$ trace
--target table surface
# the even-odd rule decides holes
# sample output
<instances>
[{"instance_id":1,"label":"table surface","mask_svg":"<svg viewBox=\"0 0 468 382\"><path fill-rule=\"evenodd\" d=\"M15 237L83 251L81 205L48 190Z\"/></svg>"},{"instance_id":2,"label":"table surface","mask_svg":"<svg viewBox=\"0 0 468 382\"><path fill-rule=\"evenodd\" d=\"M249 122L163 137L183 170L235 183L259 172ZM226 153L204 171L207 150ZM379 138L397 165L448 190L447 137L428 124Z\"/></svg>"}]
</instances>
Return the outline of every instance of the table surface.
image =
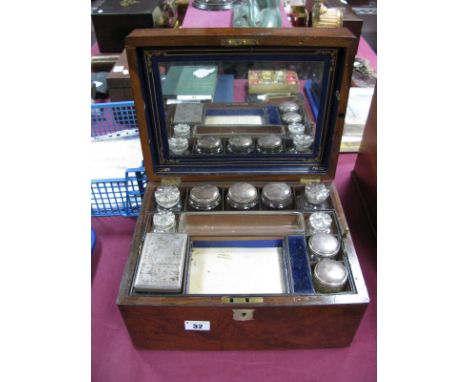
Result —
<instances>
[{"instance_id":1,"label":"table surface","mask_svg":"<svg viewBox=\"0 0 468 382\"><path fill-rule=\"evenodd\" d=\"M340 154L335 182L342 201L371 300L351 346L345 348L272 351L149 351L134 348L116 304L120 281L129 252L136 219L123 217L106 217L92 218L92 226L96 232L96 246L92 259L92 382L109 381L155 382L162 381L270 381L314 381L327 382L354 381L365 382L376 381L376 308L377 304L376 283L376 242L372 235L355 186L350 176L356 159L356 154Z\"/></svg>"}]
</instances>

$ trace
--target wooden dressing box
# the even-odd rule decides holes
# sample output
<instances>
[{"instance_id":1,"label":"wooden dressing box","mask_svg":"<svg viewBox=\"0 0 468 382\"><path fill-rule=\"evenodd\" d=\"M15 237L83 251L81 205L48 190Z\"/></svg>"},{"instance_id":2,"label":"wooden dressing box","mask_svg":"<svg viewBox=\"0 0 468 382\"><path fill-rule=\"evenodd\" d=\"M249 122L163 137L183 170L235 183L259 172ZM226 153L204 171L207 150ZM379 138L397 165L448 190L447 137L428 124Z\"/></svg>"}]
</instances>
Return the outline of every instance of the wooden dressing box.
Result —
<instances>
[{"instance_id":1,"label":"wooden dressing box","mask_svg":"<svg viewBox=\"0 0 468 382\"><path fill-rule=\"evenodd\" d=\"M148 349L186 350L221 350L335 347L349 346L369 302L368 294L338 194L333 184L347 104L354 37L347 29L214 29L134 30L125 41L148 181L129 256L122 279L117 303L135 346ZM141 269L145 267L143 253L154 260L156 274L164 273L164 261L157 263L162 252L149 251L155 216L161 208L155 201L155 191L162 186L175 185L180 192L180 202L174 210L177 236L155 235L160 238L184 238L179 267L173 278L181 283L172 290L140 289ZM335 259L347 272L345 284L339 292L322 292L316 283L315 268L320 263L309 248L310 239L317 233L311 225L310 215L322 211L332 218L330 233L340 245ZM260 94L249 92L248 73L252 71L295 71L299 80L298 92ZM258 195L257 203L246 210L233 208L229 196L236 181L249 183ZM195 188L209 184L219 191L217 204L206 211L196 204ZM286 182L290 199L285 205L268 204L275 198L266 191L271 183ZM310 190L320 184L330 191L329 197L315 204L310 202ZM234 136L246 137L250 148L234 146ZM180 122L190 126L187 137L180 136ZM208 149L204 139L208 134L211 140ZM286 111L286 105L297 111Z\"/></svg>"}]
</instances>

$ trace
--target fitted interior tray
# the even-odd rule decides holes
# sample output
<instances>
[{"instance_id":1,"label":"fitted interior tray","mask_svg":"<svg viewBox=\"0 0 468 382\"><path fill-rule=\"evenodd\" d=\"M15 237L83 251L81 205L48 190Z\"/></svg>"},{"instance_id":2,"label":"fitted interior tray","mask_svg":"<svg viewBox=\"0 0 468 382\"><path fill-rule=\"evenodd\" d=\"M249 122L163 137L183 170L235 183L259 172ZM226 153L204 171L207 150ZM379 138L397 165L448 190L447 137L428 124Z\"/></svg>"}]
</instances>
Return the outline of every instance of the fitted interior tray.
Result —
<instances>
[{"instance_id":1,"label":"fitted interior tray","mask_svg":"<svg viewBox=\"0 0 468 382\"><path fill-rule=\"evenodd\" d=\"M233 235L247 235L252 236L275 235L303 235L306 228L303 215L297 212L266 212L256 211L254 212L221 212L205 213L193 212L182 213L180 217L179 228L179 232L186 233L191 236L202 235L216 236Z\"/></svg>"},{"instance_id":2,"label":"fitted interior tray","mask_svg":"<svg viewBox=\"0 0 468 382\"><path fill-rule=\"evenodd\" d=\"M195 125L193 131L193 137L209 136L212 135L220 137L229 137L237 135L245 135L256 138L259 137L272 134L279 135L285 135L285 128L281 125Z\"/></svg>"}]
</instances>

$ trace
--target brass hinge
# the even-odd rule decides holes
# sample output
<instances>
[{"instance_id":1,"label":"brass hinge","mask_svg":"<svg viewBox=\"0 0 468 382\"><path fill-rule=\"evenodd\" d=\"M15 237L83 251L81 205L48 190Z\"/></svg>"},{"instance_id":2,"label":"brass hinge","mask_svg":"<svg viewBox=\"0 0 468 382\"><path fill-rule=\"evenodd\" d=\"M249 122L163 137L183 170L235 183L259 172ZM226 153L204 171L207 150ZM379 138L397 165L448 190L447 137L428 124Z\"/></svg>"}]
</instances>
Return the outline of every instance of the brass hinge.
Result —
<instances>
[{"instance_id":1,"label":"brass hinge","mask_svg":"<svg viewBox=\"0 0 468 382\"><path fill-rule=\"evenodd\" d=\"M162 177L161 180L161 185L175 185L177 186L181 184L181 178L179 177Z\"/></svg>"},{"instance_id":2,"label":"brass hinge","mask_svg":"<svg viewBox=\"0 0 468 382\"><path fill-rule=\"evenodd\" d=\"M320 178L313 178L303 177L301 178L300 179L300 183L303 184L320 183Z\"/></svg>"},{"instance_id":3,"label":"brass hinge","mask_svg":"<svg viewBox=\"0 0 468 382\"><path fill-rule=\"evenodd\" d=\"M264 301L263 297L222 297L221 299L222 303L232 303L236 304L241 303L263 303Z\"/></svg>"},{"instance_id":4,"label":"brass hinge","mask_svg":"<svg viewBox=\"0 0 468 382\"><path fill-rule=\"evenodd\" d=\"M221 40L221 45L224 46L252 46L260 44L258 43L260 42L256 39L248 38L244 39L225 39Z\"/></svg>"}]
</instances>

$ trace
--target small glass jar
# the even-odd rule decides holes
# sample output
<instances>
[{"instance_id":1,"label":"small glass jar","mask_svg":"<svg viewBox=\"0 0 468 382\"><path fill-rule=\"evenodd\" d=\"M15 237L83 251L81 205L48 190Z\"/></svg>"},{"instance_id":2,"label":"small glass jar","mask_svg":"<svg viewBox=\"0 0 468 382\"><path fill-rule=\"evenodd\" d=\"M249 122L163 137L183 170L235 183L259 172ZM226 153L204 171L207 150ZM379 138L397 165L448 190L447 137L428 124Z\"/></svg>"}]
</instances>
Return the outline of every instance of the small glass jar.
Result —
<instances>
[{"instance_id":1,"label":"small glass jar","mask_svg":"<svg viewBox=\"0 0 468 382\"><path fill-rule=\"evenodd\" d=\"M254 149L254 142L252 138L247 136L234 136L228 139L228 141L227 150L232 153L245 154L251 153Z\"/></svg>"},{"instance_id":2,"label":"small glass jar","mask_svg":"<svg viewBox=\"0 0 468 382\"><path fill-rule=\"evenodd\" d=\"M197 210L210 210L215 209L219 205L221 200L221 196L218 187L210 184L206 184L202 185L193 187L190 191L189 200L189 205L193 208Z\"/></svg>"},{"instance_id":3,"label":"small glass jar","mask_svg":"<svg viewBox=\"0 0 468 382\"><path fill-rule=\"evenodd\" d=\"M299 105L296 103L290 101L286 101L281 103L280 103L278 107L280 112L282 113L293 112L298 112L299 108Z\"/></svg>"},{"instance_id":4,"label":"small glass jar","mask_svg":"<svg viewBox=\"0 0 468 382\"><path fill-rule=\"evenodd\" d=\"M299 113L295 112L288 112L284 114L281 117L283 121L284 122L289 125L289 124L298 123L302 123L302 117Z\"/></svg>"},{"instance_id":5,"label":"small glass jar","mask_svg":"<svg viewBox=\"0 0 468 382\"><path fill-rule=\"evenodd\" d=\"M219 137L213 136L206 136L198 138L197 142L196 151L200 154L217 154L222 153L223 149L222 141Z\"/></svg>"},{"instance_id":6,"label":"small glass jar","mask_svg":"<svg viewBox=\"0 0 468 382\"><path fill-rule=\"evenodd\" d=\"M243 182L239 182L234 184L229 187L226 199L228 205L237 210L246 210L254 208L258 202L258 194L256 188L252 185L248 183Z\"/></svg>"},{"instance_id":7,"label":"small glass jar","mask_svg":"<svg viewBox=\"0 0 468 382\"><path fill-rule=\"evenodd\" d=\"M157 203L157 207L158 211L170 210L173 211L181 211L181 205L180 190L176 186L170 185L162 185L156 190L154 194L156 203Z\"/></svg>"},{"instance_id":8,"label":"small glass jar","mask_svg":"<svg viewBox=\"0 0 468 382\"><path fill-rule=\"evenodd\" d=\"M336 236L332 234L328 233L316 233L310 237L308 243L311 254L311 259L312 263L316 263L325 259L335 259L340 249L340 243Z\"/></svg>"},{"instance_id":9,"label":"small glass jar","mask_svg":"<svg viewBox=\"0 0 468 382\"><path fill-rule=\"evenodd\" d=\"M188 150L189 144L189 142L187 138L175 137L171 137L168 142L169 144L169 148L172 153L176 155L180 155L184 154Z\"/></svg>"},{"instance_id":10,"label":"small glass jar","mask_svg":"<svg viewBox=\"0 0 468 382\"><path fill-rule=\"evenodd\" d=\"M322 293L333 293L340 292L344 290L348 279L348 271L342 262L327 259L319 262L314 269L314 285L317 292Z\"/></svg>"},{"instance_id":11,"label":"small glass jar","mask_svg":"<svg viewBox=\"0 0 468 382\"><path fill-rule=\"evenodd\" d=\"M276 135L266 135L268 136L263 136L257 139L257 151L264 154L268 154L281 153L283 150L282 138L280 136Z\"/></svg>"},{"instance_id":12,"label":"small glass jar","mask_svg":"<svg viewBox=\"0 0 468 382\"><path fill-rule=\"evenodd\" d=\"M288 208L291 204L293 200L293 194L290 186L283 182L272 182L265 185L262 190L261 197L262 203L267 207L273 209L283 209Z\"/></svg>"},{"instance_id":13,"label":"small glass jar","mask_svg":"<svg viewBox=\"0 0 468 382\"><path fill-rule=\"evenodd\" d=\"M153 232L158 233L174 233L176 229L176 221L174 213L170 211L162 211L153 215Z\"/></svg>"},{"instance_id":14,"label":"small glass jar","mask_svg":"<svg viewBox=\"0 0 468 382\"><path fill-rule=\"evenodd\" d=\"M190 125L183 123L178 123L180 124L176 124L173 128L175 137L185 138L189 139L190 138L191 130Z\"/></svg>"},{"instance_id":15,"label":"small glass jar","mask_svg":"<svg viewBox=\"0 0 468 382\"><path fill-rule=\"evenodd\" d=\"M288 131L290 136L294 138L294 136L304 134L305 130L305 125L301 123L293 123L288 125Z\"/></svg>"},{"instance_id":16,"label":"small glass jar","mask_svg":"<svg viewBox=\"0 0 468 382\"><path fill-rule=\"evenodd\" d=\"M307 204L314 206L317 206L326 201L330 195L330 191L329 187L324 184L320 183L312 183L305 186L305 196Z\"/></svg>"},{"instance_id":17,"label":"small glass jar","mask_svg":"<svg viewBox=\"0 0 468 382\"><path fill-rule=\"evenodd\" d=\"M313 212L309 217L309 222L311 229L311 234L324 233L331 233L332 229L331 228L333 220L330 214L325 212Z\"/></svg>"},{"instance_id":18,"label":"small glass jar","mask_svg":"<svg viewBox=\"0 0 468 382\"><path fill-rule=\"evenodd\" d=\"M293 136L293 142L295 151L300 153L311 152L310 147L312 144L314 140L313 140L312 136L308 135L301 134Z\"/></svg>"}]
</instances>

